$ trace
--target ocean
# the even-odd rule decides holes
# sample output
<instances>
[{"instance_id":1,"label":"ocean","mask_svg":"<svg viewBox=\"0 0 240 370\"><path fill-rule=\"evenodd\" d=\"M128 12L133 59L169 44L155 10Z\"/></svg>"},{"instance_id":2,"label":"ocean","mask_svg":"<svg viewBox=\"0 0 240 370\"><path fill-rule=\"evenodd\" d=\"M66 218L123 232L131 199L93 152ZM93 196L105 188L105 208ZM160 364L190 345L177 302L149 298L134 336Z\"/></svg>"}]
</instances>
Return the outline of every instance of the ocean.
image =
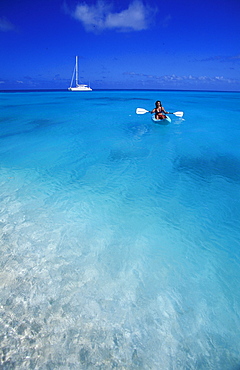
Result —
<instances>
[{"instance_id":1,"label":"ocean","mask_svg":"<svg viewBox=\"0 0 240 370\"><path fill-rule=\"evenodd\" d=\"M0 92L0 257L1 369L80 369L225 370L236 370L240 368L240 110L240 92L142 91L96 91L84 93L58 91L40 92ZM164 126L153 123L150 114L136 115L136 108L153 109L159 99L168 112L184 111L183 119L171 115L172 123Z\"/></svg>"}]
</instances>

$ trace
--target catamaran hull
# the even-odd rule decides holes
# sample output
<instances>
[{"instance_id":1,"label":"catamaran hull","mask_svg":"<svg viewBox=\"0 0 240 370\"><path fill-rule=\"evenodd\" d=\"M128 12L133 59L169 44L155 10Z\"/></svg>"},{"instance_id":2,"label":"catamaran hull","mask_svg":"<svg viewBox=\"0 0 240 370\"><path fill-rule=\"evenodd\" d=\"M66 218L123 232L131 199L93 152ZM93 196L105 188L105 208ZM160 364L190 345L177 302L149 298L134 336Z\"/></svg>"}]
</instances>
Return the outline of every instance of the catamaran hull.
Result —
<instances>
[{"instance_id":1,"label":"catamaran hull","mask_svg":"<svg viewBox=\"0 0 240 370\"><path fill-rule=\"evenodd\" d=\"M72 87L73 88L69 87L68 90L71 91L81 91L79 92L86 91L92 91L92 89L88 87L84 88L82 88L74 87L76 88Z\"/></svg>"}]
</instances>

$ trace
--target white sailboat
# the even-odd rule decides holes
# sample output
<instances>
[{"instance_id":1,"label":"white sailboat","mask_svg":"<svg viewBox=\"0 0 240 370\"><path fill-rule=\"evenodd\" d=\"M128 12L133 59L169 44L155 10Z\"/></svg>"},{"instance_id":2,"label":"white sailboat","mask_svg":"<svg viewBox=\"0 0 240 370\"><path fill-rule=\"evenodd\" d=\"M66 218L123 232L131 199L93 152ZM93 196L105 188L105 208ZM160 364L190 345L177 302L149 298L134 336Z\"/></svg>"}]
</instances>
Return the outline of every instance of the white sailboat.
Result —
<instances>
[{"instance_id":1,"label":"white sailboat","mask_svg":"<svg viewBox=\"0 0 240 370\"><path fill-rule=\"evenodd\" d=\"M73 73L70 88L69 86L68 90L73 91L92 91L92 90L88 85L84 84L79 84L78 81L78 56L76 56L76 60L75 67ZM74 74L76 78L76 86L74 87L72 87L73 82L74 78Z\"/></svg>"}]
</instances>

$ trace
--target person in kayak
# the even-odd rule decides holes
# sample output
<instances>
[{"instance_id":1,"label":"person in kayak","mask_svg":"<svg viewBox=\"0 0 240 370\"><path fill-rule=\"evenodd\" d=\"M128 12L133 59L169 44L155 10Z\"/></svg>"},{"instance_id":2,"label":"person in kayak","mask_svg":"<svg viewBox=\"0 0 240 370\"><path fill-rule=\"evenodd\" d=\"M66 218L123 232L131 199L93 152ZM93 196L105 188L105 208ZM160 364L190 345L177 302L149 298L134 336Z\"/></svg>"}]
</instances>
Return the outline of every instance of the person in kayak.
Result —
<instances>
[{"instance_id":1,"label":"person in kayak","mask_svg":"<svg viewBox=\"0 0 240 370\"><path fill-rule=\"evenodd\" d=\"M156 101L155 106L156 106L151 112L151 113L155 113L155 118L161 120L161 119L165 119L167 118L166 114L168 114L171 112L167 112L164 108L161 103L161 101Z\"/></svg>"}]
</instances>

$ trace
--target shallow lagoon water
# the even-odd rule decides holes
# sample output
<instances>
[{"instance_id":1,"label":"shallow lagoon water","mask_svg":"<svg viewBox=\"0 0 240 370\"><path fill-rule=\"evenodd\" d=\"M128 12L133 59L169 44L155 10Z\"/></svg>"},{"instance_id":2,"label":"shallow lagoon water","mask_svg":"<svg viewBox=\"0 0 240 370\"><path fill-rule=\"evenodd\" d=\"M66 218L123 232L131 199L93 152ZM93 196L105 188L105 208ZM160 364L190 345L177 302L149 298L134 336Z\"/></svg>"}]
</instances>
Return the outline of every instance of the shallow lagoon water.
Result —
<instances>
[{"instance_id":1,"label":"shallow lagoon water","mask_svg":"<svg viewBox=\"0 0 240 370\"><path fill-rule=\"evenodd\" d=\"M1 194L0 198L1 302L1 365L3 369L203 369L238 369L240 365L240 265L239 261L240 219L240 125L239 93L139 91L97 91L89 93L53 92L1 93L0 142L0 174ZM158 98L169 111L184 111L184 120L171 116L173 122L166 126L154 124L149 114L135 115L136 107L151 109Z\"/></svg>"}]
</instances>

